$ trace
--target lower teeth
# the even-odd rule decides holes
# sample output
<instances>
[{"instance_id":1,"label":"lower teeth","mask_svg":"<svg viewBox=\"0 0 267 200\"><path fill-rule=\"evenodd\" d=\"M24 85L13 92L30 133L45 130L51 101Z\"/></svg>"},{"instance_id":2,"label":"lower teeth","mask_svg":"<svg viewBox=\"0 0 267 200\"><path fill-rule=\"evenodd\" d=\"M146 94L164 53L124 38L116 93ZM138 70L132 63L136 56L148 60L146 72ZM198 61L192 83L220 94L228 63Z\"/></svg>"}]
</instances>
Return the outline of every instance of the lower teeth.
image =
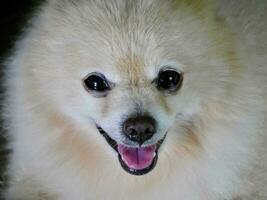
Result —
<instances>
[{"instance_id":1,"label":"lower teeth","mask_svg":"<svg viewBox=\"0 0 267 200\"><path fill-rule=\"evenodd\" d=\"M128 164L128 163L121 154L121 157L123 161L127 166Z\"/></svg>"}]
</instances>

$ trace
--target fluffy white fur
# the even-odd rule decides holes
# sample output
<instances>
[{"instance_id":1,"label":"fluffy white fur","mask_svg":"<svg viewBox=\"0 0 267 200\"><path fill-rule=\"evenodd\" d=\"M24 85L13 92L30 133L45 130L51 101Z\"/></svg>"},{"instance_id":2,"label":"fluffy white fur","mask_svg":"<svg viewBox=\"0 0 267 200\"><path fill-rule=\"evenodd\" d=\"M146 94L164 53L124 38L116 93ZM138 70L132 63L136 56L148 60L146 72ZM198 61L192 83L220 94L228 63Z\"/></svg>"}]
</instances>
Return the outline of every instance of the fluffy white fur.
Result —
<instances>
[{"instance_id":1,"label":"fluffy white fur","mask_svg":"<svg viewBox=\"0 0 267 200\"><path fill-rule=\"evenodd\" d=\"M266 134L265 118L266 114L267 38L267 3L263 1L225 1L215 2L207 0L142 0L133 1L119 0L51 0L44 4L17 45L16 50L7 65L6 81L7 85L6 116L9 127L11 155L9 167L10 182L5 196L9 200L91 200L100 199L121 200L125 199L156 200L169 199L200 200L267 199ZM119 123L124 114L131 114L137 101L143 109L150 112L157 119L160 129L155 140L160 138L169 129L166 140L160 149L158 165L149 174L138 177L127 174L120 166L117 155L95 128L95 122L99 123L113 138L120 142L121 138ZM162 94L150 82L156 77L159 69L167 65L184 72L184 82L180 91L173 95ZM106 98L95 98L83 88L82 80L89 72L99 71L117 84ZM136 84L128 82L135 78Z\"/></svg>"}]
</instances>

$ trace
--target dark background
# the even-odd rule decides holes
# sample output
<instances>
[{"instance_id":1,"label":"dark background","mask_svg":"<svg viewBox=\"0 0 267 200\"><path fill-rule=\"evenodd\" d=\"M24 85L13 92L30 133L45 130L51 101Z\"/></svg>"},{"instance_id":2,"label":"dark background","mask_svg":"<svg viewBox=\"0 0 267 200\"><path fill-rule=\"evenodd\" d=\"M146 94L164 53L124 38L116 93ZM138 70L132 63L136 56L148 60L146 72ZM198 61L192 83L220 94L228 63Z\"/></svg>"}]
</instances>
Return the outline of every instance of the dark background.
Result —
<instances>
[{"instance_id":1,"label":"dark background","mask_svg":"<svg viewBox=\"0 0 267 200\"><path fill-rule=\"evenodd\" d=\"M0 5L0 100L2 103L4 91L3 86L3 74L4 68L3 63L10 53L18 37L21 33L23 29L27 24L27 21L30 19L36 8L40 4L41 0L1 0ZM5 187L7 178L4 173L6 169L7 160L9 152L7 148L7 141L8 141L6 132L3 125L3 121L0 117L0 178L0 200L1 200L1 189Z\"/></svg>"},{"instance_id":2,"label":"dark background","mask_svg":"<svg viewBox=\"0 0 267 200\"><path fill-rule=\"evenodd\" d=\"M0 54L2 58L4 53L9 49L11 48L14 43L14 41L19 31L25 22L28 16L31 9L31 7L34 3L34 0L8 0L4 1L1 1L0 6Z\"/></svg>"}]
</instances>

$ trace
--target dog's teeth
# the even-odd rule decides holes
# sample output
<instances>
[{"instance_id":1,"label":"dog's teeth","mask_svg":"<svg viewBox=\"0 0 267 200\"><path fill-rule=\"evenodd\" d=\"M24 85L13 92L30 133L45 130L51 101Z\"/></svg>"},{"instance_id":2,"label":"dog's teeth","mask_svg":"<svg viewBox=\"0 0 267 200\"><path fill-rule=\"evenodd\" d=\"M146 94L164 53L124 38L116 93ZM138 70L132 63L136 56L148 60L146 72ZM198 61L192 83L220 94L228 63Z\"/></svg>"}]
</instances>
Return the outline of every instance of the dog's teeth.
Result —
<instances>
[{"instance_id":1,"label":"dog's teeth","mask_svg":"<svg viewBox=\"0 0 267 200\"><path fill-rule=\"evenodd\" d=\"M156 152L154 152L153 157L153 159L156 155Z\"/></svg>"},{"instance_id":2,"label":"dog's teeth","mask_svg":"<svg viewBox=\"0 0 267 200\"><path fill-rule=\"evenodd\" d=\"M123 158L125 157L121 156L123 161L124 161L124 163L128 165L128 162Z\"/></svg>"}]
</instances>

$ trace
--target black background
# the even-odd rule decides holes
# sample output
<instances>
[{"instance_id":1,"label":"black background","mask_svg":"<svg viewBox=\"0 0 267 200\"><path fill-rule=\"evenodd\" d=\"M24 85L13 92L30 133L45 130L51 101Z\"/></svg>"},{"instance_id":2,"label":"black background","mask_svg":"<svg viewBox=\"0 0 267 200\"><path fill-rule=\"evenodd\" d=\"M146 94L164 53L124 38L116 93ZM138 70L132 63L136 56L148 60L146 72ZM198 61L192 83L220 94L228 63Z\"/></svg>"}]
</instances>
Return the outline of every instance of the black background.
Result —
<instances>
[{"instance_id":1,"label":"black background","mask_svg":"<svg viewBox=\"0 0 267 200\"><path fill-rule=\"evenodd\" d=\"M31 15L34 9L38 4L41 1L35 0L8 0L4 1L2 0L0 4L0 54L3 60L3 55L6 51L12 47L17 36L27 20Z\"/></svg>"}]
</instances>

